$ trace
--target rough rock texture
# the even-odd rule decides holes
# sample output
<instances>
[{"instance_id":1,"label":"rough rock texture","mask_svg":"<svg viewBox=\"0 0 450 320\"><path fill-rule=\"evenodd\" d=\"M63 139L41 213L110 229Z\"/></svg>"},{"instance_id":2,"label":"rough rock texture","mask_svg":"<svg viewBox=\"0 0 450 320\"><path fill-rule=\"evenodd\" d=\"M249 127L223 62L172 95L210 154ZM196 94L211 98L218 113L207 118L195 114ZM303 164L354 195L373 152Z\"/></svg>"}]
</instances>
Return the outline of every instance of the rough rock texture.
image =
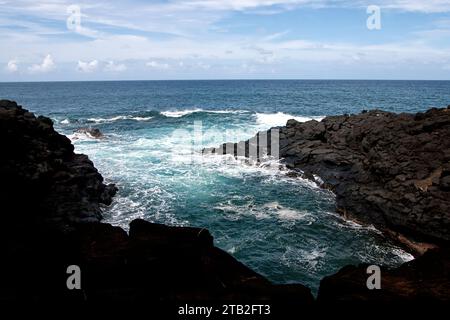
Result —
<instances>
[{"instance_id":1,"label":"rough rock texture","mask_svg":"<svg viewBox=\"0 0 450 320\"><path fill-rule=\"evenodd\" d=\"M314 180L317 174L323 181L323 186L335 191L338 210L349 218L374 225L401 241L407 242L408 246L418 252L423 253L425 247L417 244L416 241L448 246L450 239L450 107L442 109L431 109L424 113L412 114L397 114L375 110L356 115L330 116L319 122L314 120L302 123L290 119L286 126L274 129L279 129L279 154L288 168L298 171L302 175ZM235 144L226 144L218 148L204 149L205 153L228 153L238 155L241 147L247 157L252 147L258 150L259 154L275 154L271 141L275 131L259 132L256 137L248 141Z\"/></svg>"},{"instance_id":2,"label":"rough rock texture","mask_svg":"<svg viewBox=\"0 0 450 320\"><path fill-rule=\"evenodd\" d=\"M377 302L390 302L394 301L398 302L415 301L421 303L433 301L450 301L450 250L446 249L439 250L429 250L422 256L416 259L406 263L396 269L390 270L383 268L381 270L381 290L368 290L366 284L367 276L367 265L362 264L358 266L347 266L343 268L337 273L331 276L326 277L321 281L317 301L321 303L340 302L360 302L364 301Z\"/></svg>"},{"instance_id":3,"label":"rough rock texture","mask_svg":"<svg viewBox=\"0 0 450 320\"><path fill-rule=\"evenodd\" d=\"M11 101L0 100L0 172L1 182L0 199L2 230L0 234L0 250L2 257L0 265L0 300L54 301L142 301L145 305L168 301L222 300L245 301L277 301L299 303L310 303L314 300L309 289L301 285L275 285L237 261L232 256L213 246L213 238L206 229L171 227L138 220L131 221L129 235L122 229L101 222L101 206L110 204L117 189L114 185L104 185L103 179L86 155L75 154L69 139L55 132L50 119L36 116ZM81 269L82 290L68 290L66 285L67 275L66 270L69 265L78 265Z\"/></svg>"},{"instance_id":4,"label":"rough rock texture","mask_svg":"<svg viewBox=\"0 0 450 320\"><path fill-rule=\"evenodd\" d=\"M57 227L59 229L69 228L73 222L97 222L101 220L101 204L110 204L116 191L115 185L103 185L103 179L86 155L75 154L73 146L68 138L54 131L52 121L44 117L35 118L33 114L17 106L15 102L0 100L0 148L2 152L0 159L0 165L2 205L22 212L30 219L34 219L38 222ZM14 220L26 218L18 215L7 215L3 213L3 219Z\"/></svg>"}]
</instances>

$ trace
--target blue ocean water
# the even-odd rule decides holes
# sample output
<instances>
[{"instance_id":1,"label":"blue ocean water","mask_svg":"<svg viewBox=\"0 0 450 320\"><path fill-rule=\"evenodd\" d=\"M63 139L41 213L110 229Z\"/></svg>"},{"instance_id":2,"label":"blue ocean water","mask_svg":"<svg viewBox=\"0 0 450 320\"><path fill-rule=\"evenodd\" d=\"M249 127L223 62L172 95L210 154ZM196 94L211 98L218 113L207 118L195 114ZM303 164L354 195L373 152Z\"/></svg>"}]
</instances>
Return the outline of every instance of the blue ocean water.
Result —
<instances>
[{"instance_id":1,"label":"blue ocean water","mask_svg":"<svg viewBox=\"0 0 450 320\"><path fill-rule=\"evenodd\" d=\"M450 104L450 81L297 81L243 80L239 81L148 81L100 82L0 83L0 98L14 100L37 114L52 117L57 129L71 138L78 152L88 154L107 181L116 183L120 190L111 207L104 210L105 221L127 228L128 223L135 218L174 225L188 225L208 228L214 236L216 245L230 253L242 262L277 283L304 283L316 292L321 278L333 273L346 264L365 262L395 266L413 257L385 239L376 229L345 221L336 214L333 194L307 181L287 177L283 167L276 160L257 165L250 165L238 160L216 156L203 157L198 152L203 147L215 146L228 141L238 141L252 137L257 131L284 124L290 117L303 121L328 115L359 112L364 109L376 108L396 112L420 112L432 106L441 107ZM99 128L105 135L105 139L94 139L86 135L73 132L82 127Z\"/></svg>"}]
</instances>

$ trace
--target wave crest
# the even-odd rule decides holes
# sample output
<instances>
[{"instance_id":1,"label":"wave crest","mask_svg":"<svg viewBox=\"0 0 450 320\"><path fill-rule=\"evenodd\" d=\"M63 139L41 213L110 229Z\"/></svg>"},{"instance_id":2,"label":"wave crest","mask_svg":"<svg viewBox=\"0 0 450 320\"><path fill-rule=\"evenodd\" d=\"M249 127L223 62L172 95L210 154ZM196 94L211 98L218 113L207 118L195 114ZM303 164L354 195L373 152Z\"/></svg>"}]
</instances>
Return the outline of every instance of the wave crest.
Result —
<instances>
[{"instance_id":1,"label":"wave crest","mask_svg":"<svg viewBox=\"0 0 450 320\"><path fill-rule=\"evenodd\" d=\"M277 126L282 126L286 125L287 121L291 119L294 119L300 122L304 122L308 121L313 120L321 121L326 116L314 116L310 117L306 116L296 116L288 114L281 112L275 113L255 113L256 119L258 124L262 125Z\"/></svg>"},{"instance_id":2,"label":"wave crest","mask_svg":"<svg viewBox=\"0 0 450 320\"><path fill-rule=\"evenodd\" d=\"M220 114L237 114L246 113L249 111L243 110L207 110L199 108L195 108L197 109L178 110L168 111L164 111L160 112L160 114L166 117L178 118L181 117L195 113L199 113L201 112L205 113Z\"/></svg>"},{"instance_id":3,"label":"wave crest","mask_svg":"<svg viewBox=\"0 0 450 320\"><path fill-rule=\"evenodd\" d=\"M87 121L89 122L102 123L113 122L121 120L125 120L144 121L148 121L152 119L154 117L143 117L127 115L123 115L121 116L117 116L109 118L88 118Z\"/></svg>"}]
</instances>

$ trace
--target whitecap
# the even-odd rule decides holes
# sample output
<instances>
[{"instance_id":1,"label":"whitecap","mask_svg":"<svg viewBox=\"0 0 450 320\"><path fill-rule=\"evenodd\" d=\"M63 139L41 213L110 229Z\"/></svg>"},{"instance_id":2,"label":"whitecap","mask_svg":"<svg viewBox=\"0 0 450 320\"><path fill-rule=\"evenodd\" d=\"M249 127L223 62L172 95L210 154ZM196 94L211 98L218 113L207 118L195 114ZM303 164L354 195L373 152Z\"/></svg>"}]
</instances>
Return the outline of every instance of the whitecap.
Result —
<instances>
[{"instance_id":1,"label":"whitecap","mask_svg":"<svg viewBox=\"0 0 450 320\"><path fill-rule=\"evenodd\" d=\"M128 119L132 120L139 121L147 121L152 119L154 117L131 117Z\"/></svg>"},{"instance_id":2,"label":"whitecap","mask_svg":"<svg viewBox=\"0 0 450 320\"><path fill-rule=\"evenodd\" d=\"M314 116L310 117L306 116L296 116L288 114L281 112L276 113L255 113L257 123L261 125L265 125L273 127L274 126L282 126L286 125L287 121L291 119L294 119L300 122L304 122L308 121L313 120L321 121L325 116Z\"/></svg>"},{"instance_id":3,"label":"whitecap","mask_svg":"<svg viewBox=\"0 0 450 320\"><path fill-rule=\"evenodd\" d=\"M240 114L247 113L250 111L244 110L203 110L203 111L208 113L223 114Z\"/></svg>"},{"instance_id":4,"label":"whitecap","mask_svg":"<svg viewBox=\"0 0 450 320\"><path fill-rule=\"evenodd\" d=\"M70 120L69 119L65 119L60 122L62 124L70 124Z\"/></svg>"},{"instance_id":5,"label":"whitecap","mask_svg":"<svg viewBox=\"0 0 450 320\"><path fill-rule=\"evenodd\" d=\"M113 122L121 120L126 120L143 121L147 121L152 119L154 117L139 117L127 115L120 115L122 116L117 116L109 118L88 118L87 121L92 122L98 123Z\"/></svg>"},{"instance_id":6,"label":"whitecap","mask_svg":"<svg viewBox=\"0 0 450 320\"><path fill-rule=\"evenodd\" d=\"M178 110L172 111L167 111L159 112L163 115L167 117L172 117L177 118L182 117L186 115L194 113L203 111L203 109L190 109L192 110L188 110L176 111Z\"/></svg>"},{"instance_id":7,"label":"whitecap","mask_svg":"<svg viewBox=\"0 0 450 320\"><path fill-rule=\"evenodd\" d=\"M199 108L195 108L197 109L178 110L164 111L160 112L163 116L177 118L181 117L195 113L200 112L216 114L239 114L246 113L249 111L243 110L206 110Z\"/></svg>"}]
</instances>

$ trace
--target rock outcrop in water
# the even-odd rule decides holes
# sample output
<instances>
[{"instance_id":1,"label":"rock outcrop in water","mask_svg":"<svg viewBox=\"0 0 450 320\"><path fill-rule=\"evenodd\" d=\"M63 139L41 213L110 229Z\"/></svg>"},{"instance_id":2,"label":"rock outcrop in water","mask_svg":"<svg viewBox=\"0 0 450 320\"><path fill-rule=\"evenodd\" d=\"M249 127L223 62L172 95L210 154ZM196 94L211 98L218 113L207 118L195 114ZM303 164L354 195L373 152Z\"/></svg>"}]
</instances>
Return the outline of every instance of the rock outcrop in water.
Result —
<instances>
[{"instance_id":1,"label":"rock outcrop in water","mask_svg":"<svg viewBox=\"0 0 450 320\"><path fill-rule=\"evenodd\" d=\"M301 285L275 285L237 261L230 255L214 246L212 237L206 229L182 227L171 227L138 220L131 221L129 235L121 228L101 222L101 206L110 204L117 189L113 184L105 185L103 179L86 155L74 154L74 148L68 138L55 132L51 119L38 117L10 101L0 100L0 148L2 152L0 159L0 198L2 229L0 236L0 249L2 256L0 267L0 301L16 300L23 301L119 301L142 302L147 306L166 302L199 301L252 301L308 303L314 301L309 289ZM81 270L81 289L69 290L66 285L69 265L78 265Z\"/></svg>"},{"instance_id":2,"label":"rock outcrop in water","mask_svg":"<svg viewBox=\"0 0 450 320\"><path fill-rule=\"evenodd\" d=\"M447 247L450 240L450 107L441 109L431 109L424 113L410 114L397 114L375 110L356 115L328 116L320 122L314 120L302 123L290 119L285 127L279 127L279 154L288 168L295 170L305 177L315 180L318 175L321 179L317 181L336 193L337 210L348 218L373 225L405 244L417 253L422 253L427 249L435 245ZM240 144L226 144L218 148L205 149L204 153L228 153L236 155L240 145L249 154L249 148L258 148L259 154L272 154L271 135L273 131L258 133L255 138Z\"/></svg>"}]
</instances>

